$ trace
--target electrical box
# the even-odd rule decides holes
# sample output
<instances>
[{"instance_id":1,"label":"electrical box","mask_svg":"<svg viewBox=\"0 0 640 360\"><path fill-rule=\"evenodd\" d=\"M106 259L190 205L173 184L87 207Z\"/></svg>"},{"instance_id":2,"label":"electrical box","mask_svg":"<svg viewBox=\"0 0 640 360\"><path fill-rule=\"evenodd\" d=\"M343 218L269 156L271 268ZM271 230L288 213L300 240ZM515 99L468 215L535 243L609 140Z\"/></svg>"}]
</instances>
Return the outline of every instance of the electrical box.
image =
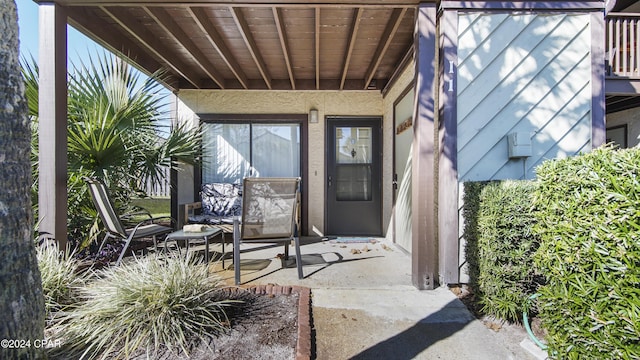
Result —
<instances>
[{"instance_id":1,"label":"electrical box","mask_svg":"<svg viewBox=\"0 0 640 360\"><path fill-rule=\"evenodd\" d=\"M532 150L531 137L529 133L525 132L516 132L508 134L508 152L509 158L519 158L528 157L532 156Z\"/></svg>"}]
</instances>

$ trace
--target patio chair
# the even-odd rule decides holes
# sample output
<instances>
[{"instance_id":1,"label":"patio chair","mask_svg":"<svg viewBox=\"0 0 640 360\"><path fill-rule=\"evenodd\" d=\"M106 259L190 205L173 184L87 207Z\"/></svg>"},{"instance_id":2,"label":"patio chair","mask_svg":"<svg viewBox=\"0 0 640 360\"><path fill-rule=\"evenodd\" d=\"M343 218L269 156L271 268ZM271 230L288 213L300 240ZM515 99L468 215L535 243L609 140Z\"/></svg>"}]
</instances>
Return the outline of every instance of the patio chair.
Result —
<instances>
[{"instance_id":1,"label":"patio chair","mask_svg":"<svg viewBox=\"0 0 640 360\"><path fill-rule=\"evenodd\" d=\"M95 178L83 178L88 185L94 204L105 227L106 234L97 252L99 252L109 238L121 239L125 244L116 262L116 267L120 264L132 240L144 238L153 238L154 248L157 248L157 237L173 231L171 227L158 224L153 222L162 219L166 219L170 217L164 217L152 218L149 214L149 218L140 222L132 228L125 228L120 217L117 214L114 207L105 184L100 180Z\"/></svg>"},{"instance_id":2,"label":"patio chair","mask_svg":"<svg viewBox=\"0 0 640 360\"><path fill-rule=\"evenodd\" d=\"M214 225L223 229L224 233L233 233L233 218L241 216L242 192L241 184L237 183L230 183L214 182L202 184L200 195L200 201L183 204L179 206L179 215L178 226L180 227L185 224L199 224Z\"/></svg>"},{"instance_id":3,"label":"patio chair","mask_svg":"<svg viewBox=\"0 0 640 360\"><path fill-rule=\"evenodd\" d=\"M299 238L298 233L297 214L299 210L299 194L300 178L245 178L243 184L242 211L242 219L234 218L234 237L233 259L236 285L240 285L240 244L245 243L284 243L284 252L283 267L288 257L290 243L294 241L296 256L296 262L299 280L303 277Z\"/></svg>"}]
</instances>

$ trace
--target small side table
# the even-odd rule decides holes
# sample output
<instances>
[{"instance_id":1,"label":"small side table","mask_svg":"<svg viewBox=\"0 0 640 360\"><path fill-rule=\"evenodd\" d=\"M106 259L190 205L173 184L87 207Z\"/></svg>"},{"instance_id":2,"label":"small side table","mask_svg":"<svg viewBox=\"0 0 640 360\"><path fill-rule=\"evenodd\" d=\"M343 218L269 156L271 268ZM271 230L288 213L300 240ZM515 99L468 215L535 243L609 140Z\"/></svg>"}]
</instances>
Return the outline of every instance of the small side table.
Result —
<instances>
[{"instance_id":1,"label":"small side table","mask_svg":"<svg viewBox=\"0 0 640 360\"><path fill-rule=\"evenodd\" d=\"M222 235L222 248L223 256L222 254L223 268L224 266L224 253L225 255L224 247L225 243L224 234L222 229L217 227L210 227L200 232L186 232L183 230L179 230L171 233L166 236L165 243L171 240L175 241L182 240L186 241L187 251L189 247L189 240L196 239L203 239L205 242L205 259L206 263L209 263L209 239L218 235Z\"/></svg>"}]
</instances>

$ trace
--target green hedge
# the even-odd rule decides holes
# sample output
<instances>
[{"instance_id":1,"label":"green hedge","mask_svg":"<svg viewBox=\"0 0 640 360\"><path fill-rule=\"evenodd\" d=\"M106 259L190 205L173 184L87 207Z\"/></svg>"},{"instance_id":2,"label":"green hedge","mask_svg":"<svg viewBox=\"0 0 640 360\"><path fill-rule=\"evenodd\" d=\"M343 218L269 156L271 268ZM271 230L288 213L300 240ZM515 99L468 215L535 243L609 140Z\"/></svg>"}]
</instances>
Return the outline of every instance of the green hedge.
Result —
<instances>
[{"instance_id":1,"label":"green hedge","mask_svg":"<svg viewBox=\"0 0 640 360\"><path fill-rule=\"evenodd\" d=\"M640 149L616 150L605 148L572 158L545 162L537 168L539 184L534 197L536 224L534 230L541 238L541 245L535 256L535 263L545 275L548 283L539 289L538 307L543 326L547 331L548 352L555 357L573 359L640 359Z\"/></svg>"},{"instance_id":2,"label":"green hedge","mask_svg":"<svg viewBox=\"0 0 640 360\"><path fill-rule=\"evenodd\" d=\"M481 313L514 322L521 322L522 310L528 296L535 293L541 278L535 274L532 256L538 246L538 238L532 233L533 217L531 213L531 196L536 184L530 181L503 181L486 183L465 183L464 204L463 212L465 219L464 237L466 241L466 253L472 287L481 306Z\"/></svg>"}]
</instances>

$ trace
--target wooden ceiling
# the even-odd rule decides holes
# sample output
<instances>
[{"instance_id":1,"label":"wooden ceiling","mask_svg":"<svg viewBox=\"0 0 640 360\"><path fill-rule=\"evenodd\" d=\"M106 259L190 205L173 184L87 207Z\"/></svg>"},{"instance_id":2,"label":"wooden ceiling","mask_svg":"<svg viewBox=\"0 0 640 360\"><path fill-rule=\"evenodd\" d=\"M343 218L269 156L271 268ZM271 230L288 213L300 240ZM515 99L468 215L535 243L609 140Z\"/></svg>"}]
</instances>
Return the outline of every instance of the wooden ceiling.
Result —
<instances>
[{"instance_id":1,"label":"wooden ceiling","mask_svg":"<svg viewBox=\"0 0 640 360\"><path fill-rule=\"evenodd\" d=\"M128 57L148 74L163 69L168 77L164 83L173 90L186 89L364 90L381 90L402 63L412 56L414 23L418 1L410 0L313 2L303 3L288 1L275 3L257 0L250 3L237 1L168 1L58 0L59 4L67 7L68 23L110 50Z\"/></svg>"}]
</instances>

